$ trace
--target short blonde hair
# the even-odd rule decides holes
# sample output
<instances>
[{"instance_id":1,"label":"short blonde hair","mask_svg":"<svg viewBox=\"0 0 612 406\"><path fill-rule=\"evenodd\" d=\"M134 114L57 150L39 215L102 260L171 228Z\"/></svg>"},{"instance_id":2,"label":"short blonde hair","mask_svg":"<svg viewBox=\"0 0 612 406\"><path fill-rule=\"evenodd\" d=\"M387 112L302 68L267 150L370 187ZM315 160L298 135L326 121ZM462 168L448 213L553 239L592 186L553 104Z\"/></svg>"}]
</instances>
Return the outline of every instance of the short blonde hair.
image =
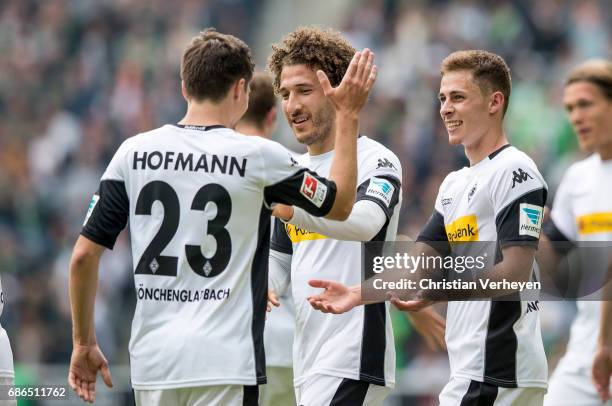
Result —
<instances>
[{"instance_id":1,"label":"short blonde hair","mask_svg":"<svg viewBox=\"0 0 612 406\"><path fill-rule=\"evenodd\" d=\"M582 63L571 70L565 85L567 86L573 83L580 82L589 82L600 88L600 89L607 99L612 100L612 62L601 59L593 59Z\"/></svg>"},{"instance_id":2,"label":"short blonde hair","mask_svg":"<svg viewBox=\"0 0 612 406\"><path fill-rule=\"evenodd\" d=\"M462 70L466 70L471 72L475 81L478 85L483 93L490 91L501 91L504 96L504 100L503 115L505 115L508 107L511 90L511 79L510 70L503 58L496 54L482 50L464 50L452 53L445 58L442 62L441 71L442 76L449 72Z\"/></svg>"}]
</instances>

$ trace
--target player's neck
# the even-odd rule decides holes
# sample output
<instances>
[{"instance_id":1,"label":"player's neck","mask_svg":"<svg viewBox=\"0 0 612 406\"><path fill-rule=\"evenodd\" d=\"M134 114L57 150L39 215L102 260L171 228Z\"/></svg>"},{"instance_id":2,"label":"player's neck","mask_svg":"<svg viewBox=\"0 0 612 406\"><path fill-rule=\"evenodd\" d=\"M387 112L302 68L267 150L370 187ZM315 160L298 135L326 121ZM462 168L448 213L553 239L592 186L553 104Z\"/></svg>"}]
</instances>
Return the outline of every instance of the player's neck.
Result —
<instances>
[{"instance_id":1,"label":"player's neck","mask_svg":"<svg viewBox=\"0 0 612 406\"><path fill-rule=\"evenodd\" d=\"M468 146L465 146L465 153L470 163L470 166L473 166L480 162L492 153L504 145L508 144L507 138L502 128L499 128L498 130L487 133L478 141Z\"/></svg>"},{"instance_id":2,"label":"player's neck","mask_svg":"<svg viewBox=\"0 0 612 406\"><path fill-rule=\"evenodd\" d=\"M232 108L223 102L217 104L205 101L206 102L189 102L186 114L179 122L178 124L187 125L197 125L201 126L218 125L222 125L231 129L235 124L234 120L235 114Z\"/></svg>"},{"instance_id":3,"label":"player's neck","mask_svg":"<svg viewBox=\"0 0 612 406\"><path fill-rule=\"evenodd\" d=\"M329 152L333 150L335 146L335 135L333 133L307 146L308 151L309 155L314 156L323 154Z\"/></svg>"},{"instance_id":4,"label":"player's neck","mask_svg":"<svg viewBox=\"0 0 612 406\"><path fill-rule=\"evenodd\" d=\"M250 136L259 136L264 138L271 139L271 137L265 129L253 124L240 121L236 126L235 129L239 133Z\"/></svg>"},{"instance_id":5,"label":"player's neck","mask_svg":"<svg viewBox=\"0 0 612 406\"><path fill-rule=\"evenodd\" d=\"M602 161L608 161L612 160L612 144L608 144L603 148L601 148L598 152Z\"/></svg>"}]
</instances>

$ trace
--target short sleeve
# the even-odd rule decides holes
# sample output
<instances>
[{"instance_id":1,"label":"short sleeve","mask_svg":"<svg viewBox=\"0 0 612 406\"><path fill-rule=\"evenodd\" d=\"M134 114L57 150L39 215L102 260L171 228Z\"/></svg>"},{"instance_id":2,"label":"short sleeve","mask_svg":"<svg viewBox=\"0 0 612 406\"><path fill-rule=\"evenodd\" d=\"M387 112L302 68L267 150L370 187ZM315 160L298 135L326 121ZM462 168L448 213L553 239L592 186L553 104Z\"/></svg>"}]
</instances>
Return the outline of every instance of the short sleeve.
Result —
<instances>
[{"instance_id":1,"label":"short sleeve","mask_svg":"<svg viewBox=\"0 0 612 406\"><path fill-rule=\"evenodd\" d=\"M82 235L90 240L107 248L112 249L119 234L126 226L129 214L129 200L125 186L126 156L127 151L126 142L122 144L113 157L102 177L97 191L91 199L81 232Z\"/></svg>"},{"instance_id":2,"label":"short sleeve","mask_svg":"<svg viewBox=\"0 0 612 406\"><path fill-rule=\"evenodd\" d=\"M542 227L543 211L547 196L546 184L538 171L530 163L510 162L493 175L490 189L495 218L498 242L502 248L511 245L530 245L537 247Z\"/></svg>"},{"instance_id":3,"label":"short sleeve","mask_svg":"<svg viewBox=\"0 0 612 406\"><path fill-rule=\"evenodd\" d=\"M441 255L446 256L450 254L451 250L445 228L444 219L443 215L435 209L418 236L416 242L421 242L429 245Z\"/></svg>"},{"instance_id":4,"label":"short sleeve","mask_svg":"<svg viewBox=\"0 0 612 406\"><path fill-rule=\"evenodd\" d=\"M577 228L575 219L576 217L571 206L571 187L572 183L570 179L571 175L568 170L564 176L558 188L553 202L553 206L551 212L551 219L555 227L567 240L576 241L578 238Z\"/></svg>"},{"instance_id":5,"label":"short sleeve","mask_svg":"<svg viewBox=\"0 0 612 406\"><path fill-rule=\"evenodd\" d=\"M301 166L293 157L291 153L279 144L274 142L262 143L262 155L264 171L264 199L269 208L274 203L281 203L301 207L310 214L320 217L325 216L332 208L336 194L336 183L319 175L315 172Z\"/></svg>"},{"instance_id":6,"label":"short sleeve","mask_svg":"<svg viewBox=\"0 0 612 406\"><path fill-rule=\"evenodd\" d=\"M398 178L387 175L381 176L373 176L361 183L358 187L355 201L368 200L373 202L380 206L385 214L387 220L391 218L392 214L400 199L401 189L401 183Z\"/></svg>"}]
</instances>

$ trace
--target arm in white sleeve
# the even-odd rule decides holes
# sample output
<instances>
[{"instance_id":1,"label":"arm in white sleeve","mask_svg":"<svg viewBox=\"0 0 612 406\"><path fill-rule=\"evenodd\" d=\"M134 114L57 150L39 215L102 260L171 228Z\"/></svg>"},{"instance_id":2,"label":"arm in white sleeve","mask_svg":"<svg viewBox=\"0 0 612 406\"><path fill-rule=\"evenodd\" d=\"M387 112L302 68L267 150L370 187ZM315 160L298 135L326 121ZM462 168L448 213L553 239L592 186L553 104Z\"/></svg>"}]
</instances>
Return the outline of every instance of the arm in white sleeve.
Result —
<instances>
[{"instance_id":1,"label":"arm in white sleeve","mask_svg":"<svg viewBox=\"0 0 612 406\"><path fill-rule=\"evenodd\" d=\"M337 240L360 241L369 241L380 232L386 221L386 215L379 205L369 200L360 200L354 204L352 211L347 220L343 221L338 221L312 216L300 208L294 206L294 215L288 223L305 229L309 231L318 233Z\"/></svg>"},{"instance_id":2,"label":"arm in white sleeve","mask_svg":"<svg viewBox=\"0 0 612 406\"><path fill-rule=\"evenodd\" d=\"M291 263L292 255L282 253L271 248L269 258L269 287L275 291L279 297L284 296L291 279Z\"/></svg>"}]
</instances>

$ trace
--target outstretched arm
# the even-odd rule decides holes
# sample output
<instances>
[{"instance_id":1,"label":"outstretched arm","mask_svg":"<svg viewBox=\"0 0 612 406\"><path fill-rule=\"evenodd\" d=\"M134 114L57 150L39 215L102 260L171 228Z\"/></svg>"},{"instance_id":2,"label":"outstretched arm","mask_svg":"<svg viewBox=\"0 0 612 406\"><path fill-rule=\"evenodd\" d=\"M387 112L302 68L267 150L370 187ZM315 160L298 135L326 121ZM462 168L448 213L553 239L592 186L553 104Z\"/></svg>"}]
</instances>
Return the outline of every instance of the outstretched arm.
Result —
<instances>
[{"instance_id":1,"label":"outstretched arm","mask_svg":"<svg viewBox=\"0 0 612 406\"><path fill-rule=\"evenodd\" d=\"M100 370L104 381L109 388L113 386L108 363L97 344L95 335L94 318L94 306L98 280L98 269L100 258L104 251L104 247L93 242L84 236L80 236L76 242L70 264L70 274L69 287L73 328L73 350L71 358L68 380L71 387L84 401L92 403L95 401L95 389L97 374Z\"/></svg>"},{"instance_id":2,"label":"outstretched arm","mask_svg":"<svg viewBox=\"0 0 612 406\"><path fill-rule=\"evenodd\" d=\"M337 192L334 203L326 218L337 220L346 220L350 214L355 200L357 175L356 150L357 152L356 139L358 134L359 120L359 115L368 98L369 92L375 81L377 73L377 67L373 65L374 55L368 48L361 52L357 52L353 58L342 81L336 88L332 87L329 80L323 71L319 70L316 73L325 95L335 108L336 114L335 127L336 131L335 142L335 152L330 171L329 179L333 180L336 184Z\"/></svg>"}]
</instances>

